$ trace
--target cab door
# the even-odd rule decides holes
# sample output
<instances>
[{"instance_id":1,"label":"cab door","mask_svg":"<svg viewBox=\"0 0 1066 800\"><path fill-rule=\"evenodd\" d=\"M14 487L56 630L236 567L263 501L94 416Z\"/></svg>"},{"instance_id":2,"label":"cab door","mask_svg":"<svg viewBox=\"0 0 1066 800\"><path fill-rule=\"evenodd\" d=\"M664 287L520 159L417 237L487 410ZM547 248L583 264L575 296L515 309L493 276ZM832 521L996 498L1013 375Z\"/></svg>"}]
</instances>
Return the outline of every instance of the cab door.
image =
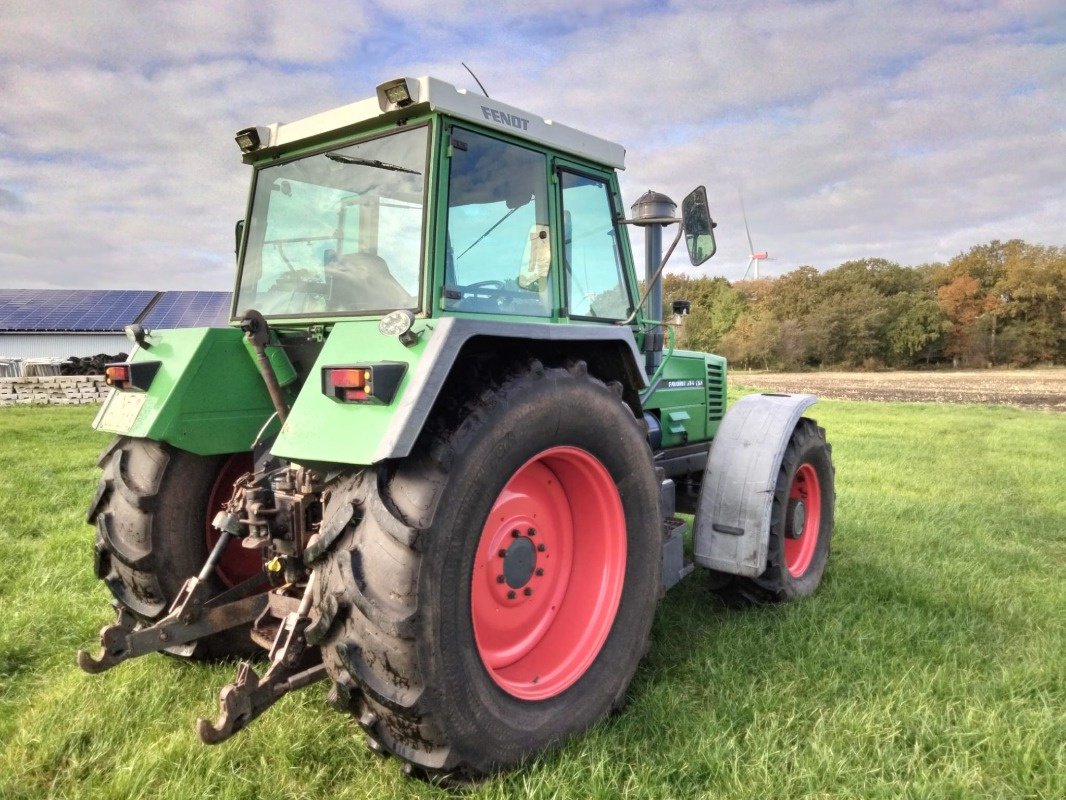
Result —
<instances>
[{"instance_id":1,"label":"cab door","mask_svg":"<svg viewBox=\"0 0 1066 800\"><path fill-rule=\"evenodd\" d=\"M564 315L575 321L615 323L628 319L634 308L636 292L628 234L620 223L624 216L613 173L593 169L557 158L554 163L554 180L558 194L557 207L560 219L556 226L561 240L559 246Z\"/></svg>"}]
</instances>

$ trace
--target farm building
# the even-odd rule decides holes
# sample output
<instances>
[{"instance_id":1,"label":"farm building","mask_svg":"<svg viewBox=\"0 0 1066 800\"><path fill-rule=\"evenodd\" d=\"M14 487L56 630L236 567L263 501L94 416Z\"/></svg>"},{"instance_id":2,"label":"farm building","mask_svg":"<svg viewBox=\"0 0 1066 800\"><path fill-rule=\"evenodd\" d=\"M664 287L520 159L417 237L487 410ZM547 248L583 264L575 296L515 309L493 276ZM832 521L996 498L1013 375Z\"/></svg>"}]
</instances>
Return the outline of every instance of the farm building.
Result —
<instances>
[{"instance_id":1,"label":"farm building","mask_svg":"<svg viewBox=\"0 0 1066 800\"><path fill-rule=\"evenodd\" d=\"M65 360L104 354L112 355L129 351L130 344L123 332L126 325L138 323L149 329L155 329L225 325L229 319L230 292L125 290L0 290L0 374L19 375L24 364L35 359Z\"/></svg>"}]
</instances>

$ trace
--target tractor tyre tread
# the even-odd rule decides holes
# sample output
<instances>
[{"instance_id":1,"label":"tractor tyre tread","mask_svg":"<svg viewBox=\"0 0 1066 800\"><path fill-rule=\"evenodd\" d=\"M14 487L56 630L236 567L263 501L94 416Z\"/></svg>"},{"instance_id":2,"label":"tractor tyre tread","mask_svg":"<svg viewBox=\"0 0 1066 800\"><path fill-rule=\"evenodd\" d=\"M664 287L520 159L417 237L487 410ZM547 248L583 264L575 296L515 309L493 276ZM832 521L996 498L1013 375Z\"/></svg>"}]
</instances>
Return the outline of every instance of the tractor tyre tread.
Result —
<instances>
[{"instance_id":1,"label":"tractor tyre tread","mask_svg":"<svg viewBox=\"0 0 1066 800\"><path fill-rule=\"evenodd\" d=\"M474 398L435 416L426 427L410 457L385 467L356 469L339 480L330 491L329 506L347 502L361 509L319 563L315 607L330 606L333 618L320 648L333 684L329 704L356 717L372 751L401 758L405 774L440 783L462 783L525 760L533 753L512 753L502 761L489 761L453 742L442 717L438 686L427 686L424 666L426 618L432 611L420 605L420 576L426 566L423 562L424 537L429 536L453 466L478 442L479 435L539 380L581 382L630 413L612 389L588 374L584 362L570 362L563 368L548 368L535 359L497 380L485 380ZM631 651L638 655L646 652L650 638L650 623L659 588L656 584L645 628L631 634L639 640ZM627 681L604 698L605 713L623 706ZM637 420L632 419L633 433L644 441ZM650 449L640 455L651 463Z\"/></svg>"},{"instance_id":2,"label":"tractor tyre tread","mask_svg":"<svg viewBox=\"0 0 1066 800\"><path fill-rule=\"evenodd\" d=\"M95 526L94 565L96 575L109 589L116 605L127 608L140 623L151 624L164 616L186 578L196 574L207 554L206 542L196 534L203 529L207 502L203 492L209 492L223 458L199 456L153 440L117 436L102 453L99 460L102 471L100 483L87 515L87 522ZM248 625L200 639L190 657L196 659L251 655L261 652L248 636Z\"/></svg>"}]
</instances>

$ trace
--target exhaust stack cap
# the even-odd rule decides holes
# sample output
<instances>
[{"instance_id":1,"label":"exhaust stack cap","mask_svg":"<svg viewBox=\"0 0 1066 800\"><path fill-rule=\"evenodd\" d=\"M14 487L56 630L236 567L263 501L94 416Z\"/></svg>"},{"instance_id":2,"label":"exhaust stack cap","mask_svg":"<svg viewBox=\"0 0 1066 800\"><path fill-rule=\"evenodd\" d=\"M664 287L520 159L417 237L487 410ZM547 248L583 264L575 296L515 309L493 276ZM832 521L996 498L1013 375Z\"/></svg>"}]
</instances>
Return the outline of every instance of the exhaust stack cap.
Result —
<instances>
[{"instance_id":1,"label":"exhaust stack cap","mask_svg":"<svg viewBox=\"0 0 1066 800\"><path fill-rule=\"evenodd\" d=\"M631 207L631 223L640 226L659 224L666 224L675 220L677 204L666 195L649 189Z\"/></svg>"}]
</instances>

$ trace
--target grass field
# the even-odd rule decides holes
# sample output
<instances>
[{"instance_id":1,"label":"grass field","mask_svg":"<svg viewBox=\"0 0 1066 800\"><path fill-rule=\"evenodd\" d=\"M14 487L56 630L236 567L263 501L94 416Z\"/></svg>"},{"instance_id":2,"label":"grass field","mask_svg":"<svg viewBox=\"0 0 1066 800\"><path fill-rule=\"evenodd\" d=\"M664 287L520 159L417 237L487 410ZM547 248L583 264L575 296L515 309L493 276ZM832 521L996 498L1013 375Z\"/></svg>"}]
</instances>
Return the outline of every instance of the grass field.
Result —
<instances>
[{"instance_id":1,"label":"grass field","mask_svg":"<svg viewBox=\"0 0 1066 800\"><path fill-rule=\"evenodd\" d=\"M838 521L828 576L819 596L790 607L730 611L716 602L697 573L670 594L659 609L651 653L639 671L625 711L526 769L466 791L471 798L574 798L1021 797L1064 798L1066 787L1066 417L1008 408L831 401L813 409L833 441L838 481ZM107 440L89 429L92 408L21 408L0 409L0 798L357 798L446 797L447 791L402 779L395 761L381 760L366 749L355 724L324 705L324 683L289 697L234 740L212 749L199 744L191 727L196 716L215 714L218 689L232 678L232 665L192 665L153 655L91 678L73 664L76 649L95 645L96 631L112 619L106 591L91 575L91 532L82 519L96 484L95 456Z\"/></svg>"}]
</instances>

